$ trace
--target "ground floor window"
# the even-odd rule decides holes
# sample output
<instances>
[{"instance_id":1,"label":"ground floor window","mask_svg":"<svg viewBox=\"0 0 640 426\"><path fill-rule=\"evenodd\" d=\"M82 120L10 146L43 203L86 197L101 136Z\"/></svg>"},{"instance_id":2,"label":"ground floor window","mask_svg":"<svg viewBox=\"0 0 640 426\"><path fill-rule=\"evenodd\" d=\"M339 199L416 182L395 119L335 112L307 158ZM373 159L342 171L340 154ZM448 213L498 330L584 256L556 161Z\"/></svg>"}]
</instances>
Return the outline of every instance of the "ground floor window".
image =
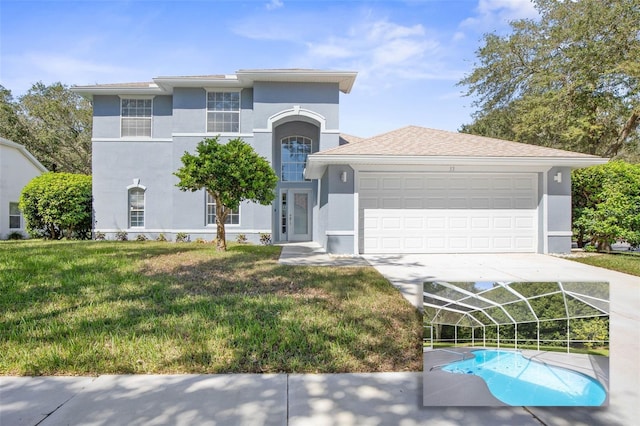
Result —
<instances>
[{"instance_id":1,"label":"ground floor window","mask_svg":"<svg viewBox=\"0 0 640 426\"><path fill-rule=\"evenodd\" d=\"M215 200L207 191L206 196L206 225L216 225L216 205ZM230 212L226 217L225 224L236 225L240 225L240 214L239 209L235 209Z\"/></svg>"},{"instance_id":2,"label":"ground floor window","mask_svg":"<svg viewBox=\"0 0 640 426\"><path fill-rule=\"evenodd\" d=\"M133 188L129 190L129 227L144 227L145 199L145 191L141 188Z\"/></svg>"},{"instance_id":3,"label":"ground floor window","mask_svg":"<svg viewBox=\"0 0 640 426\"><path fill-rule=\"evenodd\" d=\"M22 216L17 202L9 202L9 229L22 229Z\"/></svg>"}]
</instances>

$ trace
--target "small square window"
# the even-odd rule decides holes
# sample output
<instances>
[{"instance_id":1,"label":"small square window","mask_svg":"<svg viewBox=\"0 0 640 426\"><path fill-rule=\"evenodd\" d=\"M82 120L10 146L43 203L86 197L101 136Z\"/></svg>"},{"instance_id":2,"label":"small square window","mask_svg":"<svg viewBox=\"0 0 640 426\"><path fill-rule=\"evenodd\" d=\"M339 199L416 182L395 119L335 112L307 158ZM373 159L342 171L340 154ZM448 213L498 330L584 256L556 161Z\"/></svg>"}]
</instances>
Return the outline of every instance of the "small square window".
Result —
<instances>
[{"instance_id":1,"label":"small square window","mask_svg":"<svg viewBox=\"0 0 640 426\"><path fill-rule=\"evenodd\" d=\"M239 133L240 101L240 92L207 92L207 132L212 133L216 132L221 133Z\"/></svg>"},{"instance_id":2,"label":"small square window","mask_svg":"<svg viewBox=\"0 0 640 426\"><path fill-rule=\"evenodd\" d=\"M124 137L128 136L139 137L151 137L152 103L152 99L121 99L121 136Z\"/></svg>"}]
</instances>

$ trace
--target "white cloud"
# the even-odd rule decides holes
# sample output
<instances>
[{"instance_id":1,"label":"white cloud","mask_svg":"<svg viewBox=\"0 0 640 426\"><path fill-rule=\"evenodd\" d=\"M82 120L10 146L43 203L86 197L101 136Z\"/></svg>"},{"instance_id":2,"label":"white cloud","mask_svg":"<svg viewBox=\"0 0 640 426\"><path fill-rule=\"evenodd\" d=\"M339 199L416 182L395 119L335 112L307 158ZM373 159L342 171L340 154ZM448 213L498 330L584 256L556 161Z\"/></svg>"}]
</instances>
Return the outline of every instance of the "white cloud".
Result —
<instances>
[{"instance_id":1,"label":"white cloud","mask_svg":"<svg viewBox=\"0 0 640 426\"><path fill-rule=\"evenodd\" d=\"M93 84L99 82L129 81L125 79L137 71L123 67L110 65L102 62L95 62L61 54L53 54L42 52L30 51L17 56L8 56L4 58L13 70L28 69L31 75L38 75L38 80L48 84L59 81L65 84ZM27 91L36 81L31 81L20 75L3 75L3 82L15 92L14 94L20 94ZM122 78L126 80L118 80Z\"/></svg>"},{"instance_id":2,"label":"white cloud","mask_svg":"<svg viewBox=\"0 0 640 426\"><path fill-rule=\"evenodd\" d=\"M397 78L412 80L450 80L459 79L462 74L449 71L442 59L443 49L437 37L429 32L424 26L418 24L409 26L392 22L387 19L366 19L346 29L343 34L332 36L322 40L306 42L307 51L304 56L297 59L305 66L320 68L331 68L354 69L359 72L359 89L373 90L380 87L388 87L390 79Z\"/></svg>"},{"instance_id":3,"label":"white cloud","mask_svg":"<svg viewBox=\"0 0 640 426\"><path fill-rule=\"evenodd\" d=\"M270 0L270 2L266 4L266 9L269 10L273 10L281 8L285 5L284 4L282 0Z\"/></svg>"},{"instance_id":4,"label":"white cloud","mask_svg":"<svg viewBox=\"0 0 640 426\"><path fill-rule=\"evenodd\" d=\"M501 27L506 27L509 22L520 19L534 19L539 16L537 11L534 6L532 0L479 0L478 5L475 10L475 15L464 20L460 25L461 28L476 30L480 32L493 31Z\"/></svg>"},{"instance_id":5,"label":"white cloud","mask_svg":"<svg viewBox=\"0 0 640 426\"><path fill-rule=\"evenodd\" d=\"M479 13L485 15L497 13L505 18L516 19L533 18L537 16L537 12L532 1L530 0L480 0L477 9Z\"/></svg>"}]
</instances>

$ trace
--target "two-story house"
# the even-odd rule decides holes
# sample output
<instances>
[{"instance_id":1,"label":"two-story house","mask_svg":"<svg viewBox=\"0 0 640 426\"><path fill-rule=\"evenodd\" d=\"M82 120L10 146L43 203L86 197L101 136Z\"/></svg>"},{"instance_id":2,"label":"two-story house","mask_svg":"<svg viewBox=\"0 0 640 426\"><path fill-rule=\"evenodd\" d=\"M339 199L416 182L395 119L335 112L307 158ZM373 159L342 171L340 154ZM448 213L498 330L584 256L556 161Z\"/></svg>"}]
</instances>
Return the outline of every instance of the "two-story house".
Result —
<instances>
[{"instance_id":1,"label":"two-story house","mask_svg":"<svg viewBox=\"0 0 640 426\"><path fill-rule=\"evenodd\" d=\"M230 75L159 77L145 83L109 84L73 87L74 91L92 98L94 111L93 136L93 180L95 229L111 238L120 230L153 238L162 232L171 240L178 232L209 239L215 238L215 207L205 191L195 193L178 191L173 173L179 168L184 151L193 152L202 139L219 135L223 142L240 136L272 164L279 178L276 201L270 207L244 203L227 219L227 238L243 233L250 241L257 242L261 233L271 234L273 242L316 241L333 253L530 252L565 252L571 249L571 169L602 163L607 160L589 155L495 139L410 126L367 139L341 137L339 126L339 93L349 94L356 79L356 72L286 69L282 70L242 70Z\"/></svg>"},{"instance_id":2,"label":"two-story house","mask_svg":"<svg viewBox=\"0 0 640 426\"><path fill-rule=\"evenodd\" d=\"M93 189L96 231L103 232L110 238L118 231L127 231L130 238L140 233L153 238L162 232L169 238L180 232L189 234L192 239L200 237L210 239L215 237L215 207L212 199L203 191L199 193L181 192L175 186L177 179L173 174L181 165L181 157L185 151L194 152L197 143L205 138L219 136L222 142L238 137L251 144L258 153L272 163L278 175L277 201L270 207L245 202L229 216L226 226L228 238L244 233L250 241L257 242L260 233L268 233L278 242L311 240L313 235L323 234L332 226L327 204L319 202L319 181L307 179L303 176L307 155L339 146L339 94L350 92L356 77L356 72L301 70L244 70L231 75L222 75L154 78L152 82L77 86L72 90L92 98L94 112L93 135ZM338 180L328 185L345 185Z\"/></svg>"}]
</instances>

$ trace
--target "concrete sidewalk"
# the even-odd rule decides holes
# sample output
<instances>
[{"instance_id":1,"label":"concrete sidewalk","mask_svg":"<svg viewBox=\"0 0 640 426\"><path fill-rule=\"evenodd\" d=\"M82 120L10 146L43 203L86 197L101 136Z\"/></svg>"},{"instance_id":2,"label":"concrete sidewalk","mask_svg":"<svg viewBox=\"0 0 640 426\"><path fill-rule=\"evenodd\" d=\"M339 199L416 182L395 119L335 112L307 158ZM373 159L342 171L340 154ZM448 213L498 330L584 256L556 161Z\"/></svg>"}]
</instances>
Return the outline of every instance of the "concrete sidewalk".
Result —
<instances>
[{"instance_id":1,"label":"concrete sidewalk","mask_svg":"<svg viewBox=\"0 0 640 426\"><path fill-rule=\"evenodd\" d=\"M223 375L148 375L84 377L0 377L0 424L4 426L103 425L307 425L315 426L334 425L459 425L463 420L466 425L509 425L540 426L539 422L522 407L512 407L485 409L455 408L430 409L422 407L422 373L418 372L397 373L257 375L251 374Z\"/></svg>"}]
</instances>

